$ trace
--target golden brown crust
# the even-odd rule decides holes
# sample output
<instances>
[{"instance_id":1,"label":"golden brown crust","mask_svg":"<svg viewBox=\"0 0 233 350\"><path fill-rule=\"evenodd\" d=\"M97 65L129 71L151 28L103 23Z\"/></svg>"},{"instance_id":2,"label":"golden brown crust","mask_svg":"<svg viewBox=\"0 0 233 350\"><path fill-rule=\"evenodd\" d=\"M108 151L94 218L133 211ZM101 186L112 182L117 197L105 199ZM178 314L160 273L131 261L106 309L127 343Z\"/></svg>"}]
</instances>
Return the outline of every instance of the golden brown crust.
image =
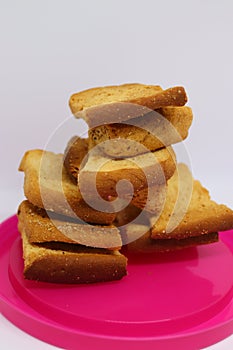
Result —
<instances>
[{"instance_id":1,"label":"golden brown crust","mask_svg":"<svg viewBox=\"0 0 233 350\"><path fill-rule=\"evenodd\" d=\"M210 233L202 235L180 239L170 238L172 239L152 239L150 236L150 232L148 232L138 239L127 245L127 251L131 253L144 253L146 254L151 253L155 253L166 252L176 250L193 247L199 245L208 244L218 242L218 233ZM124 247L122 251L124 253Z\"/></svg>"},{"instance_id":2,"label":"golden brown crust","mask_svg":"<svg viewBox=\"0 0 233 350\"><path fill-rule=\"evenodd\" d=\"M233 228L233 211L224 205L218 204L210 199L209 192L203 187L199 181L193 180L189 169L183 164L179 164L178 170L168 182L168 187L166 200L163 212L159 218L152 217L151 220L152 227L151 232L152 238L156 239L167 238L178 238L203 235L214 232L223 231ZM182 196L177 201L179 190ZM192 183L189 183L190 179ZM190 188L190 194L188 192Z\"/></svg>"},{"instance_id":3,"label":"golden brown crust","mask_svg":"<svg viewBox=\"0 0 233 350\"><path fill-rule=\"evenodd\" d=\"M134 83L132 84L124 84L116 86L109 86L92 88L82 91L75 93L70 97L69 101L69 105L71 110L73 114L86 108L106 103L131 101L129 100L134 99L138 96L141 97L145 95L146 91L149 95L156 94L163 91L160 86L148 85Z\"/></svg>"},{"instance_id":4,"label":"golden brown crust","mask_svg":"<svg viewBox=\"0 0 233 350\"><path fill-rule=\"evenodd\" d=\"M86 222L92 223L109 225L115 220L115 213L108 213L97 211L86 204L82 197L78 187L71 179L65 168L63 166L63 155L41 150L32 150L25 153L20 165L19 170L25 172L24 187L25 195L30 202L36 206L64 215L80 219Z\"/></svg>"},{"instance_id":5,"label":"golden brown crust","mask_svg":"<svg viewBox=\"0 0 233 350\"><path fill-rule=\"evenodd\" d=\"M151 186L148 190L148 188L141 190L135 193L132 199L132 204L136 207L144 210L150 213L158 214L163 209L165 202L166 197L167 185L165 184L161 184L163 185L155 186Z\"/></svg>"},{"instance_id":6,"label":"golden brown crust","mask_svg":"<svg viewBox=\"0 0 233 350\"><path fill-rule=\"evenodd\" d=\"M168 107L162 108L154 112L149 113L141 118L137 118L131 119L129 123L119 123L103 125L93 128L89 130L89 147L91 148L97 145L106 155L116 157L132 157L149 151L153 151L158 149L184 140L188 135L188 131L191 125L193 117L191 108L186 106L182 107ZM105 141L111 140L111 142L107 142Z\"/></svg>"},{"instance_id":7,"label":"golden brown crust","mask_svg":"<svg viewBox=\"0 0 233 350\"><path fill-rule=\"evenodd\" d=\"M120 227L128 224L135 220L140 214L142 210L139 208L138 208L131 204L130 204L116 214L116 218L114 222L114 224L118 227Z\"/></svg>"},{"instance_id":8,"label":"golden brown crust","mask_svg":"<svg viewBox=\"0 0 233 350\"><path fill-rule=\"evenodd\" d=\"M141 105L151 109L156 109L168 106L183 106L187 101L187 97L183 87L175 87L163 90L158 86L138 84L122 84L124 85L102 87L90 89L74 94L70 97L69 103L72 113L77 116L77 112L81 111L87 108L104 104L119 102L126 102ZM89 119L85 117L82 113L80 116L84 118L89 126L91 127L93 118L99 119L99 117L94 115ZM101 124L103 124L103 119L100 114ZM114 120L107 122L114 122Z\"/></svg>"},{"instance_id":9,"label":"golden brown crust","mask_svg":"<svg viewBox=\"0 0 233 350\"><path fill-rule=\"evenodd\" d=\"M102 226L86 224L81 223L76 220L46 211L33 205L28 201L24 201L20 205L18 211L19 225L23 226L29 242L32 243L55 242L60 242L86 245L86 246L110 249L118 249L122 244L121 237L118 230L115 226Z\"/></svg>"},{"instance_id":10,"label":"golden brown crust","mask_svg":"<svg viewBox=\"0 0 233 350\"><path fill-rule=\"evenodd\" d=\"M117 195L116 186L119 181L123 179L128 181L133 185L135 193L149 186L158 186L165 183L174 173L176 166L176 159L175 154L172 148L168 147L157 151L141 155L136 157L119 160L118 159L112 160L111 158L103 157L98 153L96 155L90 154L87 162L83 168L79 171L79 183L82 193L93 194L93 183L99 193L104 199L108 200L109 197L116 197ZM103 164L99 168L98 164ZM127 196L128 192L125 192L125 196Z\"/></svg>"},{"instance_id":11,"label":"golden brown crust","mask_svg":"<svg viewBox=\"0 0 233 350\"><path fill-rule=\"evenodd\" d=\"M185 91L183 87L177 86L179 87L173 87L165 90L153 96L144 96L133 99L129 102L145 106L153 110L156 109L169 106L182 106L186 104L187 100L187 96Z\"/></svg>"},{"instance_id":12,"label":"golden brown crust","mask_svg":"<svg viewBox=\"0 0 233 350\"><path fill-rule=\"evenodd\" d=\"M77 136L73 136L69 141L65 150L64 155L64 165L68 173L75 178L77 178L77 175L81 164L88 151L88 139L84 139Z\"/></svg>"},{"instance_id":13,"label":"golden brown crust","mask_svg":"<svg viewBox=\"0 0 233 350\"><path fill-rule=\"evenodd\" d=\"M23 229L21 229L21 233L23 241L24 267L24 275L26 279L55 283L68 283L73 284L102 282L118 280L126 275L126 268L127 260L123 255L118 252L108 250L91 248L87 249L80 246L77 252L74 247L79 245L67 244L63 244L61 250L55 249L50 249L48 244L46 248L42 246L34 244L30 244ZM68 245L68 249L64 247Z\"/></svg>"}]
</instances>

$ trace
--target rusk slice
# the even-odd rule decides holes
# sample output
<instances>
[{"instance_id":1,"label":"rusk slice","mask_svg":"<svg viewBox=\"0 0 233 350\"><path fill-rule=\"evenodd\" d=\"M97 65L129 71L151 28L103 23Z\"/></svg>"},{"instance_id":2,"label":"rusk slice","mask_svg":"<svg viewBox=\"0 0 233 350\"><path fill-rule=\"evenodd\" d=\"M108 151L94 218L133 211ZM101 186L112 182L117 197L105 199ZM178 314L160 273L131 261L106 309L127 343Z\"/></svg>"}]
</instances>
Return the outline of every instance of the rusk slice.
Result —
<instances>
[{"instance_id":1,"label":"rusk slice","mask_svg":"<svg viewBox=\"0 0 233 350\"><path fill-rule=\"evenodd\" d=\"M158 213L161 208L164 204L165 197L166 193L166 183L156 186L151 186L149 190L146 188L136 192L135 190L132 200L132 204L141 209L147 210L152 213ZM77 179L81 163L80 158L83 159L87 155L86 144L87 143L86 139L82 139L77 136L71 139L68 143L65 153L65 161L64 165L65 165L68 172L72 177ZM127 200L127 194L126 197Z\"/></svg>"},{"instance_id":2,"label":"rusk slice","mask_svg":"<svg viewBox=\"0 0 233 350\"><path fill-rule=\"evenodd\" d=\"M116 249L121 247L122 243L119 231L115 226L103 226L87 224L82 223L77 220L46 211L33 205L28 201L24 201L19 205L18 213L19 227L23 227L30 243L57 242L79 244L96 248Z\"/></svg>"},{"instance_id":3,"label":"rusk slice","mask_svg":"<svg viewBox=\"0 0 233 350\"><path fill-rule=\"evenodd\" d=\"M202 235L180 239L170 238L172 239L152 239L150 236L150 231L149 231L138 239L132 242L127 245L127 251L131 253L141 253L145 254L152 253L160 253L172 251L186 248L195 247L193 246L208 244L218 242L218 233L210 233ZM125 251L125 249L122 250Z\"/></svg>"},{"instance_id":4,"label":"rusk slice","mask_svg":"<svg viewBox=\"0 0 233 350\"><path fill-rule=\"evenodd\" d=\"M64 155L64 165L69 174L74 177L77 178L77 174L79 170L81 164L88 151L89 144L89 140L87 139L81 138L77 136L73 136L69 141L65 150Z\"/></svg>"},{"instance_id":5,"label":"rusk slice","mask_svg":"<svg viewBox=\"0 0 233 350\"><path fill-rule=\"evenodd\" d=\"M167 189L167 185L166 183L164 184L155 186L151 186L148 188L146 188L135 193L132 199L132 204L136 207L143 210L148 212L149 213L156 214L160 213L164 206L166 197Z\"/></svg>"},{"instance_id":6,"label":"rusk slice","mask_svg":"<svg viewBox=\"0 0 233 350\"><path fill-rule=\"evenodd\" d=\"M128 193L128 188L127 183L120 183L121 180L127 180L133 187L133 193L136 193L141 190L150 186L158 186L166 183L166 180L172 176L176 167L176 160L173 148L169 147L157 151L144 154L135 157L123 159L113 159L103 156L97 152L93 151L94 152L89 151L89 156L87 161L83 168L81 168L78 177L78 182L82 193L94 195L95 191L97 191L101 197L108 200L111 197L118 197L117 187L118 181L121 186L121 192L122 198L127 197Z\"/></svg>"},{"instance_id":7,"label":"rusk slice","mask_svg":"<svg viewBox=\"0 0 233 350\"><path fill-rule=\"evenodd\" d=\"M90 223L103 224L109 225L114 221L115 217L114 213L101 212L90 207L86 203L83 199L77 184L73 182L63 165L63 155L41 150L32 150L25 153L20 165L19 170L25 172L24 185L24 190L26 198L34 205L60 214L80 219Z\"/></svg>"},{"instance_id":8,"label":"rusk slice","mask_svg":"<svg viewBox=\"0 0 233 350\"><path fill-rule=\"evenodd\" d=\"M106 155L116 157L132 157L149 151L153 151L163 147L168 146L183 140L188 136L188 131L191 125L193 117L191 108L186 106L181 107L166 107L149 113L140 118L136 118L132 119L128 122L109 124L98 126L89 130L89 147L92 148L97 145Z\"/></svg>"},{"instance_id":9,"label":"rusk slice","mask_svg":"<svg viewBox=\"0 0 233 350\"><path fill-rule=\"evenodd\" d=\"M127 274L126 269L127 259L118 251L94 248L89 248L78 244L60 243L56 242L36 244L32 244L28 241L27 236L22 226L21 229L21 234L23 242L24 272L25 279L56 283L67 283L71 284L88 283L111 281L120 279Z\"/></svg>"},{"instance_id":10,"label":"rusk slice","mask_svg":"<svg viewBox=\"0 0 233 350\"><path fill-rule=\"evenodd\" d=\"M224 205L218 204L211 199L208 190L203 187L199 181L193 180L190 172L187 166L179 163L178 170L168 182L166 201L162 213L159 218L155 217L151 217L151 236L153 239L170 238L180 238L198 236L216 232L228 230L233 228L233 211Z\"/></svg>"},{"instance_id":11,"label":"rusk slice","mask_svg":"<svg viewBox=\"0 0 233 350\"><path fill-rule=\"evenodd\" d=\"M143 105L152 109L155 109L170 105L175 106L179 106L184 105L187 101L187 97L185 91L183 87L175 87L164 90L159 86L153 85L147 85L135 83L130 84L126 84L115 86L110 86L93 88L76 93L71 96L69 101L72 112L75 113L78 111L94 106L108 103L121 102L128 102Z\"/></svg>"}]
</instances>

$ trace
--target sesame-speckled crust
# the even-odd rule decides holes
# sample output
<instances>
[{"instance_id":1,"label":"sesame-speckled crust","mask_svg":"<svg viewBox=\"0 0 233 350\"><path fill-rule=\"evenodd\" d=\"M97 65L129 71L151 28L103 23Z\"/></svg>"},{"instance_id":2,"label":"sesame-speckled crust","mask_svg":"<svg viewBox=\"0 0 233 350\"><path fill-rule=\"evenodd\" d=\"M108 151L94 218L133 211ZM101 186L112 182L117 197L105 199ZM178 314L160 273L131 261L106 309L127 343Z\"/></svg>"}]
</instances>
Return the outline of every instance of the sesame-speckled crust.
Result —
<instances>
[{"instance_id":1,"label":"sesame-speckled crust","mask_svg":"<svg viewBox=\"0 0 233 350\"><path fill-rule=\"evenodd\" d=\"M24 275L26 279L54 283L78 284L83 283L90 283L111 281L120 279L127 274L126 270L127 258L117 251L112 251L103 249L87 248L82 246L65 243L61 245L59 250L59 244L56 245L55 250L52 244L50 248L48 243L46 246L34 244L30 244L24 231L23 227L21 227L21 234L23 242L24 270Z\"/></svg>"},{"instance_id":2,"label":"sesame-speckled crust","mask_svg":"<svg viewBox=\"0 0 233 350\"><path fill-rule=\"evenodd\" d=\"M55 242L60 242L78 244L109 249L116 249L117 247L121 247L122 243L119 231L115 226L103 226L87 224L82 223L74 219L49 212L41 208L36 207L28 201L24 201L19 205L18 214L19 225L23 226L29 242L32 243Z\"/></svg>"},{"instance_id":3,"label":"sesame-speckled crust","mask_svg":"<svg viewBox=\"0 0 233 350\"><path fill-rule=\"evenodd\" d=\"M20 164L19 170L25 172L24 185L24 192L27 199L36 206L64 215L76 218L90 223L103 224L109 225L114 221L115 217L114 213L101 212L94 209L87 205L82 196L76 183L73 182L63 165L63 155L41 150L31 150L26 152Z\"/></svg>"},{"instance_id":4,"label":"sesame-speckled crust","mask_svg":"<svg viewBox=\"0 0 233 350\"><path fill-rule=\"evenodd\" d=\"M233 211L225 205L218 204L211 199L208 190L203 187L199 181L191 179L193 178L187 166L183 164L179 164L178 169L172 178L168 181L166 202L160 218L152 217L151 222L152 227L151 232L151 237L155 239L168 238L179 238L203 235L215 232L228 230L233 228ZM172 217L174 226L167 224ZM177 203L178 193L181 192L181 196ZM176 204L175 212L173 212Z\"/></svg>"},{"instance_id":5,"label":"sesame-speckled crust","mask_svg":"<svg viewBox=\"0 0 233 350\"><path fill-rule=\"evenodd\" d=\"M186 106L181 107L167 107L159 109L155 112L149 113L141 118L135 118L126 123L119 123L103 125L93 128L89 130L89 147L91 148L99 145L100 150L108 156L117 157L132 157L149 151L153 151L158 149L184 140L188 135L188 131L191 125L193 117L191 108ZM109 140L112 142L105 142Z\"/></svg>"},{"instance_id":6,"label":"sesame-speckled crust","mask_svg":"<svg viewBox=\"0 0 233 350\"><path fill-rule=\"evenodd\" d=\"M183 106L187 101L186 93L183 87L175 87L164 90L159 86L138 84L125 84L117 86L112 86L93 88L73 94L70 98L69 103L72 113L77 117L85 118L84 119L90 127L96 126L98 124L103 124L103 119L107 124L126 120L122 116L118 116L116 121L111 115L112 114L107 113L106 118L101 111L101 113L96 113L96 112L89 114L81 113L79 116L78 112L94 106L119 102L123 102L141 105L153 110L156 109L169 106ZM128 120L131 117L125 116Z\"/></svg>"}]
</instances>

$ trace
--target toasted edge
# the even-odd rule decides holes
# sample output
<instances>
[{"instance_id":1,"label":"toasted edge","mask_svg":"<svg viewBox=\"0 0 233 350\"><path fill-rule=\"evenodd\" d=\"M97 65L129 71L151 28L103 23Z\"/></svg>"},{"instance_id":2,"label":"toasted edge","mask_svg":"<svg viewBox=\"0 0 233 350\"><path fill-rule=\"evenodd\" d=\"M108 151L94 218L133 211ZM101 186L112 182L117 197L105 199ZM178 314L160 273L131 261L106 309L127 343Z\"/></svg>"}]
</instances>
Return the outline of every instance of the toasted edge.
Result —
<instances>
[{"instance_id":1,"label":"toasted edge","mask_svg":"<svg viewBox=\"0 0 233 350\"><path fill-rule=\"evenodd\" d=\"M127 274L126 270L127 258L117 251L103 250L79 246L77 252L72 244L65 243L62 245L62 249L50 249L48 245L44 248L42 245L30 244L25 233L23 228L21 228L21 232L23 244L24 268L24 276L26 279L53 283L62 283L71 284L90 283L112 281L121 279ZM63 249L67 246L67 250Z\"/></svg>"}]
</instances>

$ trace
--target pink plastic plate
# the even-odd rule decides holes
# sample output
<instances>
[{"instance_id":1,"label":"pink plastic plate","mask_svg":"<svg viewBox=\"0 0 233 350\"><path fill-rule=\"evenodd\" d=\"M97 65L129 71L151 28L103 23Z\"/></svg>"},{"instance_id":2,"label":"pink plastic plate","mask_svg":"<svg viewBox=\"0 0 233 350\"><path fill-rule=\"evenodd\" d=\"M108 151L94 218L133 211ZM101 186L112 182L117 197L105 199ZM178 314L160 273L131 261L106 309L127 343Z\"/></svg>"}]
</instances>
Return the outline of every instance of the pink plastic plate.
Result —
<instances>
[{"instance_id":1,"label":"pink plastic plate","mask_svg":"<svg viewBox=\"0 0 233 350\"><path fill-rule=\"evenodd\" d=\"M186 249L181 251L159 254L153 257L136 257L129 256L128 269L128 275L120 281L87 285L63 285L29 281L23 280L23 266L21 242L17 227L17 218L14 216L1 224L0 229L0 310L9 320L22 329L35 337L62 348L89 350L104 350L108 349L115 350L148 350L157 348L162 349L194 349L206 347L225 338L233 333L233 230L220 234L220 242L209 245Z\"/></svg>"}]
</instances>

